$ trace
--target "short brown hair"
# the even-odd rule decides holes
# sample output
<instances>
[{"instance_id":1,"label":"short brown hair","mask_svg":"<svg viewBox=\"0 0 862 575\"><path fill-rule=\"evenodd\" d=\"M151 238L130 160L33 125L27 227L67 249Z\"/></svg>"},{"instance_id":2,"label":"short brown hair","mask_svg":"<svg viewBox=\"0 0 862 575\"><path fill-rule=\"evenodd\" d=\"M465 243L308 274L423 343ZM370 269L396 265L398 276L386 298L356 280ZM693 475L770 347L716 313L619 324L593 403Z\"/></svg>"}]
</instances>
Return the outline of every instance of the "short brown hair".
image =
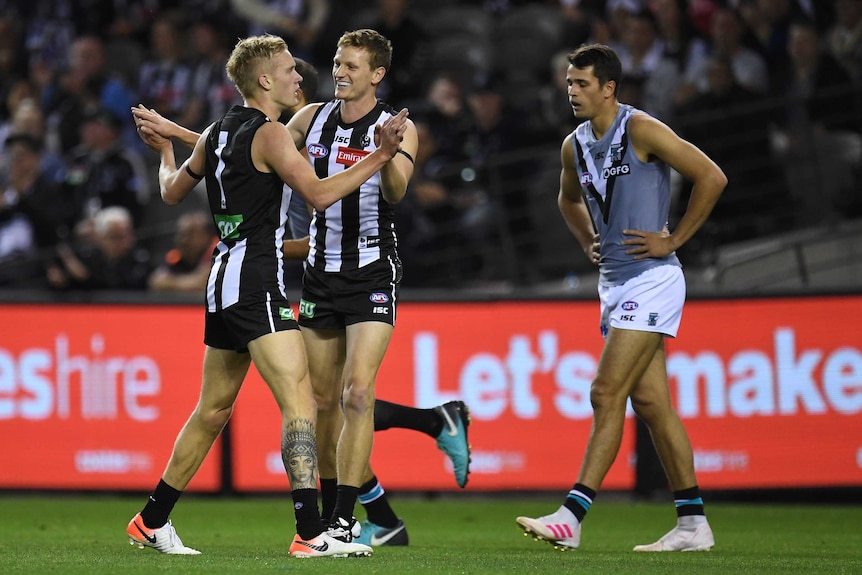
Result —
<instances>
[{"instance_id":1,"label":"short brown hair","mask_svg":"<svg viewBox=\"0 0 862 575\"><path fill-rule=\"evenodd\" d=\"M261 36L255 36L242 39L236 44L226 64L226 71L228 76L235 84L241 95L245 98L252 96L257 88L258 65L287 50L287 46L284 40L277 36L266 34Z\"/></svg>"},{"instance_id":2,"label":"short brown hair","mask_svg":"<svg viewBox=\"0 0 862 575\"><path fill-rule=\"evenodd\" d=\"M391 66L392 52L392 45L390 41L377 31L370 29L361 29L344 33L339 40L337 46L340 47L352 47L366 50L369 56L369 63L372 70L382 67L388 71Z\"/></svg>"}]
</instances>

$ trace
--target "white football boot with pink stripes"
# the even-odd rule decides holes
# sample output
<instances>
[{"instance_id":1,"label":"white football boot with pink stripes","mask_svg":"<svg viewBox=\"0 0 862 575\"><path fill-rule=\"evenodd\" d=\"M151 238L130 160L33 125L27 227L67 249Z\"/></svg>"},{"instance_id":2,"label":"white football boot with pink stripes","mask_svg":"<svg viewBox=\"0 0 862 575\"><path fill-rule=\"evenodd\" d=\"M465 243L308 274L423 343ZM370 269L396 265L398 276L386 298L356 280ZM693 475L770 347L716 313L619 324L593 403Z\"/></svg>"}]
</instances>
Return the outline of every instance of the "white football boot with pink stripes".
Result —
<instances>
[{"instance_id":1,"label":"white football boot with pink stripes","mask_svg":"<svg viewBox=\"0 0 862 575\"><path fill-rule=\"evenodd\" d=\"M580 540L580 525L572 512L562 505L555 513L535 519L521 516L516 518L516 522L524 531L524 536L531 536L538 541L542 540L550 543L559 550L568 550L578 548Z\"/></svg>"}]
</instances>

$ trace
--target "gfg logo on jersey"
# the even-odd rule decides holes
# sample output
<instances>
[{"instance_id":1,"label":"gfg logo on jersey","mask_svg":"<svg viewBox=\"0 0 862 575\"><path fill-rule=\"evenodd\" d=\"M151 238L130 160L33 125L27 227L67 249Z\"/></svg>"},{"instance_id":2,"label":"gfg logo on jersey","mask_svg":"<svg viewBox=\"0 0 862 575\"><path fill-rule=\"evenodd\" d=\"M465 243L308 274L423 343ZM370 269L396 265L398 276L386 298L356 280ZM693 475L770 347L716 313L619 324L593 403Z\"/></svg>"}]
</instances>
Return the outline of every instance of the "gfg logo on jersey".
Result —
<instances>
[{"instance_id":1,"label":"gfg logo on jersey","mask_svg":"<svg viewBox=\"0 0 862 575\"><path fill-rule=\"evenodd\" d=\"M593 180L593 176L588 172L584 172L581 178L580 182L582 187L587 187L592 184Z\"/></svg>"},{"instance_id":2,"label":"gfg logo on jersey","mask_svg":"<svg viewBox=\"0 0 862 575\"><path fill-rule=\"evenodd\" d=\"M376 292L369 296L370 301L374 303L385 303L389 302L390 297L386 294L381 292Z\"/></svg>"},{"instance_id":3,"label":"gfg logo on jersey","mask_svg":"<svg viewBox=\"0 0 862 575\"><path fill-rule=\"evenodd\" d=\"M637 302L633 301L626 301L621 306L624 311L632 311L637 310L638 306Z\"/></svg>"},{"instance_id":4,"label":"gfg logo on jersey","mask_svg":"<svg viewBox=\"0 0 862 575\"><path fill-rule=\"evenodd\" d=\"M306 148L308 153L310 157L315 158L321 158L326 156L330 153L328 149L325 145L318 143L309 143Z\"/></svg>"},{"instance_id":5,"label":"gfg logo on jersey","mask_svg":"<svg viewBox=\"0 0 862 575\"><path fill-rule=\"evenodd\" d=\"M602 173L602 177L606 179L613 176L621 176L626 175L630 173L630 168L628 164L623 164L623 165L606 168L603 169Z\"/></svg>"}]
</instances>

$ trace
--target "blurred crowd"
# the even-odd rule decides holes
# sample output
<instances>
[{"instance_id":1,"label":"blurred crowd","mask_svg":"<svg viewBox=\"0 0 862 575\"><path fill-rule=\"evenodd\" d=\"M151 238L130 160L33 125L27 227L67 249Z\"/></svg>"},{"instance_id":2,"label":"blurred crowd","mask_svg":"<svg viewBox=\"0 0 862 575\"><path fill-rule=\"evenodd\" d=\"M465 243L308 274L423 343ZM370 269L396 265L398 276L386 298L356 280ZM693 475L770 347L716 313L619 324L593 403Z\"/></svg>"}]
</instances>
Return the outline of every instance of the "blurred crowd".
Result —
<instances>
[{"instance_id":1,"label":"blurred crowd","mask_svg":"<svg viewBox=\"0 0 862 575\"><path fill-rule=\"evenodd\" d=\"M408 106L421 138L415 174L406 198L396 210L408 286L447 287L497 279L532 285L587 264L556 212L560 141L577 125L566 97L566 53L585 42L607 43L619 53L625 69L619 99L653 114L708 153L726 172L730 182L709 223L681 255L684 263L708 265L719 246L825 222L862 216L862 0L562 0L550 2L421 0L124 0L0 1L0 286L58 290L203 291L215 232L202 202L169 213L158 209L157 158L136 137L129 109L139 102L198 132L241 99L223 69L236 38L266 32L284 36L293 54L313 64L321 72L317 100L332 97L329 69L337 39L346 29L376 28L394 43L393 65L377 94L395 107ZM681 179L674 186L675 215L682 212L689 190Z\"/></svg>"}]
</instances>

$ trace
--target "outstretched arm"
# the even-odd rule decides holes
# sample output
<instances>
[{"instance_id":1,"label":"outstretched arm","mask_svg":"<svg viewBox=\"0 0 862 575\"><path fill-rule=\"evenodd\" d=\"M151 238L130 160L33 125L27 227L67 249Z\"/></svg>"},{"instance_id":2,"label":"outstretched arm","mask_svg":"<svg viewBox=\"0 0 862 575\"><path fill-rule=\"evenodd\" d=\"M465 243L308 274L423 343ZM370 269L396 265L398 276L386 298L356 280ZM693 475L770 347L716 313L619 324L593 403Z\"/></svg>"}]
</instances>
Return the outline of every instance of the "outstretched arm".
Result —
<instances>
[{"instance_id":1,"label":"outstretched arm","mask_svg":"<svg viewBox=\"0 0 862 575\"><path fill-rule=\"evenodd\" d=\"M168 139L175 138L191 149L195 149L194 148L200 136L200 134L186 128L164 117L153 109L148 109L142 105L132 108L132 112L137 129L139 134L161 136Z\"/></svg>"},{"instance_id":2,"label":"outstretched arm","mask_svg":"<svg viewBox=\"0 0 862 575\"><path fill-rule=\"evenodd\" d=\"M206 130L197 140L191 155L180 168L177 168L173 145L170 139L152 130L145 129L145 126L138 125L137 132L146 145L159 154L160 162L158 176L159 176L160 194L164 202L169 205L175 205L183 200L200 180L192 174L202 175L205 167L205 151L204 147ZM138 121L136 116L136 125Z\"/></svg>"},{"instance_id":3,"label":"outstretched arm","mask_svg":"<svg viewBox=\"0 0 862 575\"><path fill-rule=\"evenodd\" d=\"M380 147L348 169L321 180L317 176L312 166L297 150L295 143L288 130L276 123L266 123L259 128L252 143L252 159L257 169L276 172L281 179L318 211L325 210L328 206L351 193L376 172L381 170L400 149L401 141L407 128L407 109L387 119L379 129Z\"/></svg>"}]
</instances>

